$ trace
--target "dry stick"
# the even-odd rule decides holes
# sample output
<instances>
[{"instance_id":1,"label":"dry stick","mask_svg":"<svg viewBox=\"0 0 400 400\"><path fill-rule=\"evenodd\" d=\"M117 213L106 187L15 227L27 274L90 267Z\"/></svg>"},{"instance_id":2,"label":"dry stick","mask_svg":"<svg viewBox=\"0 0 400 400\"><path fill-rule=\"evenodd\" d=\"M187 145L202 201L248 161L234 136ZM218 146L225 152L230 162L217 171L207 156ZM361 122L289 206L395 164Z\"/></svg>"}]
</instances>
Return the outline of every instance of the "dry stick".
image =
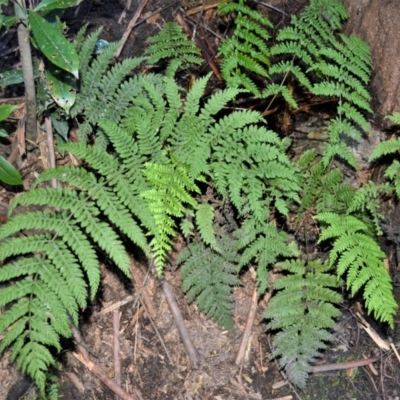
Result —
<instances>
[{"instance_id":1,"label":"dry stick","mask_svg":"<svg viewBox=\"0 0 400 400\"><path fill-rule=\"evenodd\" d=\"M121 387L121 368L120 345L119 335L120 327L120 314L119 309L113 310L113 341L114 363L114 379L117 384Z\"/></svg>"},{"instance_id":2,"label":"dry stick","mask_svg":"<svg viewBox=\"0 0 400 400\"><path fill-rule=\"evenodd\" d=\"M161 344L163 347L166 354L171 365L174 366L174 363L172 359L162 338L159 332L154 323L153 319L150 315L146 305L144 301L140 300L142 306L147 315L154 330L159 339Z\"/></svg>"},{"instance_id":3,"label":"dry stick","mask_svg":"<svg viewBox=\"0 0 400 400\"><path fill-rule=\"evenodd\" d=\"M256 312L257 308L258 300L257 285L255 285L253 292L249 313L246 324L245 329L243 333L242 339L237 356L235 361L236 365L242 365L251 331L253 325Z\"/></svg>"},{"instance_id":4,"label":"dry stick","mask_svg":"<svg viewBox=\"0 0 400 400\"><path fill-rule=\"evenodd\" d=\"M124 400L134 400L135 398L130 395L124 390L119 386L118 386L114 380L110 379L104 371L99 367L93 363L87 350L82 346L78 343L82 343L81 335L78 329L73 325L71 325L71 329L80 354L73 353L73 356L79 361L86 366L88 370L94 374L97 377L109 388L117 395Z\"/></svg>"},{"instance_id":5,"label":"dry stick","mask_svg":"<svg viewBox=\"0 0 400 400\"><path fill-rule=\"evenodd\" d=\"M123 11L120 16L118 22L118 24L121 24L122 19L125 18L126 14L126 13L130 8L132 4L132 0L128 0Z\"/></svg>"},{"instance_id":6,"label":"dry stick","mask_svg":"<svg viewBox=\"0 0 400 400\"><path fill-rule=\"evenodd\" d=\"M21 61L25 87L26 103L26 119L25 130L26 138L34 142L37 140L37 120L36 116L37 112L35 82L33 70L32 57L30 43L29 29L20 22L17 29ZM15 11L18 16L18 5L22 8L24 11L25 7L23 0L18 0L18 4L15 2Z\"/></svg>"},{"instance_id":7,"label":"dry stick","mask_svg":"<svg viewBox=\"0 0 400 400\"><path fill-rule=\"evenodd\" d=\"M142 4L141 4L130 22L127 27L122 37L120 46L119 47L115 53L114 55L117 59L119 57L126 42L132 30L140 16L143 10L147 4L149 0L144 0Z\"/></svg>"},{"instance_id":8,"label":"dry stick","mask_svg":"<svg viewBox=\"0 0 400 400\"><path fill-rule=\"evenodd\" d=\"M116 384L116 382L108 377L106 373L98 366L91 361L86 362L81 354L73 353L73 356L84 365L87 366L85 367L103 382L103 383L123 400L134 400L135 398L128 394L126 391Z\"/></svg>"},{"instance_id":9,"label":"dry stick","mask_svg":"<svg viewBox=\"0 0 400 400\"><path fill-rule=\"evenodd\" d=\"M191 30L189 26L180 13L177 13L175 20L182 26L186 33L190 38L191 39L193 39L196 45L201 51L203 57L207 62L218 80L222 82L222 77L220 73L218 65L217 65L212 56L210 56L204 44L197 36L195 37L194 38Z\"/></svg>"},{"instance_id":10,"label":"dry stick","mask_svg":"<svg viewBox=\"0 0 400 400\"><path fill-rule=\"evenodd\" d=\"M374 358L362 359L353 361L338 363L321 365L313 366L312 368L312 372L315 373L320 372L324 372L338 370L348 369L357 367L366 366L370 364L379 360L380 359L376 357Z\"/></svg>"},{"instance_id":11,"label":"dry stick","mask_svg":"<svg viewBox=\"0 0 400 400\"><path fill-rule=\"evenodd\" d=\"M71 372L65 372L65 374L70 381L77 389L81 394L85 393L85 389L86 390L83 384L79 378L75 373Z\"/></svg>"},{"instance_id":12,"label":"dry stick","mask_svg":"<svg viewBox=\"0 0 400 400\"><path fill-rule=\"evenodd\" d=\"M162 282L162 288L170 309L172 313L177 327L179 332L192 367L193 368L197 369L199 365L199 360L195 349L191 340L182 316L177 304L174 298L170 287L167 281L163 277Z\"/></svg>"},{"instance_id":13,"label":"dry stick","mask_svg":"<svg viewBox=\"0 0 400 400\"><path fill-rule=\"evenodd\" d=\"M145 289L145 287L149 274L150 268L149 268L144 279L143 284L140 284L140 287L136 296L128 296L124 299L111 305L107 307L95 314L95 316L99 316L110 312L116 309L121 307L126 304L133 301L132 309L134 309L136 306L140 298L142 291L146 290ZM136 278L136 274L131 274ZM153 306L151 305L152 310L154 310ZM136 284L136 279L135 281Z\"/></svg>"},{"instance_id":14,"label":"dry stick","mask_svg":"<svg viewBox=\"0 0 400 400\"><path fill-rule=\"evenodd\" d=\"M51 117L47 115L45 118L45 127L47 139L48 155L49 166L52 168L56 167L55 155L54 146L53 131ZM51 185L53 188L57 188L58 184L56 179L51 179Z\"/></svg>"},{"instance_id":15,"label":"dry stick","mask_svg":"<svg viewBox=\"0 0 400 400\"><path fill-rule=\"evenodd\" d=\"M150 299L151 297L148 288L145 284L146 282L143 283L140 273L133 273L133 269L134 263L131 263L131 272L136 285L141 289L140 294L141 292L141 297L146 306L147 310L150 315L152 319L155 319L157 315L154 307ZM148 275L147 273L146 277L147 279Z\"/></svg>"}]
</instances>

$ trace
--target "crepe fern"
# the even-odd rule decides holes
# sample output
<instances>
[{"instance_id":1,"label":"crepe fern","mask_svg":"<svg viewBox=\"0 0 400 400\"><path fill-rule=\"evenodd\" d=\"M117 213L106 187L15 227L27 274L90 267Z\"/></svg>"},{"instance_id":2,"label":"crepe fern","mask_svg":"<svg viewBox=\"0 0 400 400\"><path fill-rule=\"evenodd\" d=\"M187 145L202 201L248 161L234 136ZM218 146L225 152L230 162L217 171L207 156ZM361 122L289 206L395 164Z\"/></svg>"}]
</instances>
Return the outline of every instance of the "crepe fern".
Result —
<instances>
[{"instance_id":1,"label":"crepe fern","mask_svg":"<svg viewBox=\"0 0 400 400\"><path fill-rule=\"evenodd\" d=\"M341 301L341 297L335 290L339 285L335 275L330 273L331 266L318 260L312 261L295 260L278 263L277 267L284 276L275 280L274 287L277 292L271 300L268 309L264 312L264 317L270 320L267 328L275 330L279 329L273 340L273 357L280 357L280 366L286 370L289 380L301 388L304 388L308 374L311 370L311 364L321 355L319 350L326 348L328 342L335 338L329 331L335 324L334 318L341 314L336 307Z\"/></svg>"},{"instance_id":2,"label":"crepe fern","mask_svg":"<svg viewBox=\"0 0 400 400\"><path fill-rule=\"evenodd\" d=\"M393 326L393 318L397 305L392 292L391 280L383 261L386 256L380 248L375 239L374 234L370 227L358 218L351 215L344 216L333 213L321 213L316 217L323 225L319 242L329 239L333 239L333 246L329 258L329 264L332 268L336 265L339 278L345 274L347 285L353 296L363 287L363 296L368 311L373 313L376 318Z\"/></svg>"},{"instance_id":3,"label":"crepe fern","mask_svg":"<svg viewBox=\"0 0 400 400\"><path fill-rule=\"evenodd\" d=\"M268 78L268 68L270 64L270 54L267 43L271 36L268 30L272 28L272 23L263 15L247 6L244 0L240 0L239 3L229 2L219 4L219 12L224 14L233 12L237 13L235 20L235 29L232 36L223 41L219 49L219 56L222 56L221 71L223 77L229 87L241 86L260 98L261 94L259 87L261 85L253 78L248 75L252 72L257 78Z\"/></svg>"},{"instance_id":4,"label":"crepe fern","mask_svg":"<svg viewBox=\"0 0 400 400\"><path fill-rule=\"evenodd\" d=\"M341 27L342 21L348 18L348 13L340 1L318 0L311 0L310 5L306 7L300 17L293 16L289 26L279 31L277 38L277 44L271 48L271 55L288 55L293 58L288 61L282 61L271 66L269 74L291 74L312 93L316 95L332 97L338 101L337 118L332 119L328 128L329 136L329 142L325 149L322 161L324 165L328 166L332 158L336 156L343 159L356 169L357 164L355 158L344 142L359 141L363 131L369 131L369 124L364 114L372 111L370 105L370 96L366 88L370 77L371 69L371 59L368 45L360 39L354 36L349 37L336 33Z\"/></svg>"},{"instance_id":5,"label":"crepe fern","mask_svg":"<svg viewBox=\"0 0 400 400\"><path fill-rule=\"evenodd\" d=\"M190 302L196 299L198 306L207 316L211 318L220 325L230 330L233 330L233 304L231 296L231 287L241 285L241 282L237 276L238 272L236 263L237 251L234 240L225 234L219 238L218 243L219 252L216 252L204 243L198 242L193 242L180 254L178 263L183 264L181 274L183 282L182 288L188 295L188 299Z\"/></svg>"},{"instance_id":6,"label":"crepe fern","mask_svg":"<svg viewBox=\"0 0 400 400\"><path fill-rule=\"evenodd\" d=\"M173 77L178 69L182 67L186 68L191 64L201 65L202 60L199 56L201 51L196 46L193 41L188 40L187 36L183 32L181 26L176 23L168 22L163 27L161 31L156 35L148 39L149 45L144 54L148 56L147 63L150 64L154 64L162 60L169 59L165 74L169 77Z\"/></svg>"},{"instance_id":7,"label":"crepe fern","mask_svg":"<svg viewBox=\"0 0 400 400\"><path fill-rule=\"evenodd\" d=\"M118 126L113 119L97 120L96 125L104 132L111 147L110 154L98 146L88 146L84 143L67 143L60 148L81 159L86 167L63 166L45 171L39 176L32 190L16 198L10 207L10 214L19 206L43 208L14 215L0 230L0 256L4 263L0 271L0 281L15 283L0 291L0 305L9 307L0 320L0 328L8 330L1 347L14 346L13 356L24 371L31 375L43 391L46 368L55 361L45 347L52 346L59 350L59 336L70 336L69 316L77 324L79 308L85 307L89 284L92 298L99 286L98 250L103 251L124 274L129 275L129 260L122 240L127 237L147 255L154 258L158 274L162 273L166 259L181 221L194 216L198 234L209 251L224 256L225 244L216 238L213 226L214 210L208 202L200 201L201 191L198 185L214 185L221 198L231 198L242 218L251 218L253 224L268 219L273 206L283 214L287 213L291 202L297 199L298 184L294 168L285 154L286 146L275 133L258 124L262 120L257 112L237 111L220 117L219 112L239 93L239 89L226 89L211 96L202 105L202 96L210 75L197 81L182 102L180 88L173 79L145 75L135 79L138 91L133 91ZM231 285L239 283L232 266L226 264L221 271L202 271L218 288L215 295L222 301L219 308L202 301L209 289L205 287L198 291L200 308L228 327L231 308L229 297ZM57 190L38 186L54 178L66 186ZM276 236L270 228L257 231L253 239L259 235ZM247 257L252 259L266 250L258 246ZM263 262L272 262L272 256Z\"/></svg>"},{"instance_id":8,"label":"crepe fern","mask_svg":"<svg viewBox=\"0 0 400 400\"><path fill-rule=\"evenodd\" d=\"M400 138L393 139L395 138L379 143L377 147L373 151L370 157L370 161L375 161L381 157L387 155L397 155L400 151ZM386 170L384 176L393 182L396 195L400 198L400 163L398 159L394 159L391 164ZM397 125L400 125L400 112L398 112L388 117L391 121ZM386 185L386 190L390 193L390 188Z\"/></svg>"}]
</instances>

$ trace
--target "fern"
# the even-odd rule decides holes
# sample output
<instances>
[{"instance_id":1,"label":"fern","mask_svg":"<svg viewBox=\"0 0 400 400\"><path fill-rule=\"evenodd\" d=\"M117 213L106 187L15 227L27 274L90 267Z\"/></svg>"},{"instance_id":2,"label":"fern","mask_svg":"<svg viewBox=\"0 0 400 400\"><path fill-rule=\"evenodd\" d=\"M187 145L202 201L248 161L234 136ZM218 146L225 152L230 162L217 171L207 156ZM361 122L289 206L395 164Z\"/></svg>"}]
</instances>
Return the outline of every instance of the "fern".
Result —
<instances>
[{"instance_id":1,"label":"fern","mask_svg":"<svg viewBox=\"0 0 400 400\"><path fill-rule=\"evenodd\" d=\"M354 296L363 287L363 295L368 311L373 313L376 318L393 326L393 317L396 307L396 302L393 296L390 276L385 268L383 260L386 256L379 247L368 225L352 215L345 216L332 213L321 213L316 218L324 224L320 238L320 242L329 239L334 239L333 247L330 253L329 264L332 267L337 265L337 272L339 277L346 274L347 287Z\"/></svg>"},{"instance_id":2,"label":"fern","mask_svg":"<svg viewBox=\"0 0 400 400\"><path fill-rule=\"evenodd\" d=\"M214 229L214 207L202 200L199 183L206 186L215 181L218 194L224 198L232 198L239 214L256 225L269 218L273 206L283 214L287 214L290 204L297 199L298 182L293 167L285 153L287 146L275 133L259 125L261 118L257 112L234 112L220 117L220 111L241 91L230 88L214 94L203 103L202 96L210 76L199 79L187 94L186 99L181 100L181 90L173 79L150 74L118 84L131 65L130 61L113 67L102 79L101 84L118 93L132 91L117 120L111 106L106 112L114 116L109 119L98 119L102 114L97 115L93 126L102 131L110 145L110 153L97 146L88 147L83 143L68 143L61 147L62 151L69 152L83 161L85 168L66 166L47 170L40 175L32 190L16 198L10 208L12 214L18 206L43 208L39 211L21 213L11 217L8 223L0 227L0 259L4 262L2 282L15 283L0 291L0 305L7 305L9 309L0 320L1 327L9 330L2 343L2 349L13 345L14 354L23 370L33 377L43 391L46 369L55 361L47 350L41 356L35 353L45 346L60 349L59 336L71 336L68 314L76 324L80 307L85 307L89 287L92 298L99 286L98 250L102 250L124 272L129 276L129 260L122 240L127 237L146 254L153 257L158 274L162 274L166 258L180 225L186 235L198 233L216 263L213 268L204 270L204 281L187 285L203 310L223 325L232 327L231 316L232 306L230 295L232 286L238 284L237 267L228 256L230 242L216 235ZM264 224L251 242L251 250L242 249L243 257L260 261L259 280L262 287L268 266L280 254L293 254L286 246L286 237L269 224ZM83 78L84 91L92 86L94 77L106 64L107 57L101 58L106 51L88 69L89 78ZM52 178L67 186L59 189L38 187ZM228 171L237 169L239 180ZM196 226L188 221L188 216L195 217ZM277 247L268 255L267 246ZM214 298L208 293L216 286ZM194 280L197 273L187 273ZM23 232L27 238L16 237ZM228 263L220 264L224 256Z\"/></svg>"},{"instance_id":3,"label":"fern","mask_svg":"<svg viewBox=\"0 0 400 400\"><path fill-rule=\"evenodd\" d=\"M232 287L242 285L237 276L238 269L235 263L237 254L235 250L234 241L227 236L223 236L218 242L219 252L217 253L203 243L192 243L183 251L179 257L178 263L183 264L181 273L183 282L182 287L188 296L188 299L191 303L195 298L199 308L210 318L220 325L230 330L234 328L233 317L233 308L231 295Z\"/></svg>"},{"instance_id":4,"label":"fern","mask_svg":"<svg viewBox=\"0 0 400 400\"><path fill-rule=\"evenodd\" d=\"M166 69L166 76L172 78L178 69L182 67L187 68L191 63L194 64L200 65L203 60L199 57L200 52L193 42L189 40L182 30L182 28L179 24L170 22L165 24L159 34L148 39L150 46L146 48L145 55L148 55L147 64L154 64L164 59L171 59Z\"/></svg>"},{"instance_id":5,"label":"fern","mask_svg":"<svg viewBox=\"0 0 400 400\"><path fill-rule=\"evenodd\" d=\"M291 25L281 30L278 35L278 43L270 49L272 55L288 55L292 56L292 61L277 63L271 67L270 74L291 74L296 77L299 82L315 95L332 97L338 100L338 116L332 120L328 129L330 137L329 144L324 152L323 163L327 166L334 157L338 156L355 168L357 164L353 155L342 142L349 139L359 141L363 131L369 131L369 124L364 114L372 111L370 105L370 96L366 88L371 73L371 62L368 46L358 38L352 36L349 38L344 35L335 33L341 26L343 20L347 19L348 15L344 7L339 1L317 0L312 0L299 18L293 16ZM286 100L293 106L294 99L289 100L287 95ZM301 67L295 64L296 59L300 61Z\"/></svg>"},{"instance_id":6,"label":"fern","mask_svg":"<svg viewBox=\"0 0 400 400\"><path fill-rule=\"evenodd\" d=\"M73 118L83 114L84 118L83 122L79 126L78 134L79 138L82 143L87 143L90 134L92 134L98 120L105 117L117 123L119 122L127 104L123 95L124 90L123 83L128 74L142 62L143 58L128 58L117 64L113 67L109 68L110 62L120 43L112 43L99 55L93 60L94 48L101 32L101 28L93 33L82 43L76 43L80 62L80 73L81 79L78 83L78 89L75 103L71 109L70 113ZM98 144L102 143L103 150L107 143L106 138L101 130L97 130ZM129 85L129 97L135 90L134 86L137 80L133 79Z\"/></svg>"},{"instance_id":7,"label":"fern","mask_svg":"<svg viewBox=\"0 0 400 400\"><path fill-rule=\"evenodd\" d=\"M159 276L162 274L165 261L166 255L171 248L171 238L175 233L175 226L174 217L184 217L186 209L184 203L193 208L197 206L196 202L188 192L199 192L198 187L190 180L187 167L170 164L161 165L149 163L146 166L145 175L153 188L147 191L142 193L142 197L150 201L149 208L155 219L156 233L150 244L153 250L153 255Z\"/></svg>"},{"instance_id":8,"label":"fern","mask_svg":"<svg viewBox=\"0 0 400 400\"><path fill-rule=\"evenodd\" d=\"M223 57L221 68L222 75L224 79L229 87L237 87L241 86L258 97L262 96L257 83L253 78L249 77L249 72L253 73L257 76L267 78L268 76L268 67L270 63L270 53L266 43L270 38L268 31L272 26L271 22L265 17L256 11L251 9L246 5L244 0L240 0L239 3L232 2L228 3L219 3L219 9L220 13L225 13L236 12L237 14L235 21L236 26L233 36L223 41L219 49L219 56Z\"/></svg>"},{"instance_id":9,"label":"fern","mask_svg":"<svg viewBox=\"0 0 400 400\"><path fill-rule=\"evenodd\" d=\"M397 139L392 139L379 143L374 149L370 157L369 161L375 161L379 158L386 155L397 155L400 151L400 138L395 138ZM399 161L395 159L390 166L386 169L385 173L385 177L393 182L396 195L400 198L400 165ZM387 118L396 124L400 124L400 113L395 113ZM384 188L388 193L392 190L387 184Z\"/></svg>"},{"instance_id":10,"label":"fern","mask_svg":"<svg viewBox=\"0 0 400 400\"><path fill-rule=\"evenodd\" d=\"M335 276L329 273L330 266L322 263L318 260L306 262L301 260L280 262L277 265L286 275L274 281L274 288L278 291L271 300L268 307L263 316L269 320L268 329L279 330L273 340L273 357L280 357L280 366L285 369L290 381L299 387L304 388L308 374L311 370L311 364L321 355L320 350L326 348L326 342L332 341L333 337L328 329L333 327L335 323L334 318L341 314L335 305L341 303L341 296L334 290L339 286Z\"/></svg>"}]
</instances>

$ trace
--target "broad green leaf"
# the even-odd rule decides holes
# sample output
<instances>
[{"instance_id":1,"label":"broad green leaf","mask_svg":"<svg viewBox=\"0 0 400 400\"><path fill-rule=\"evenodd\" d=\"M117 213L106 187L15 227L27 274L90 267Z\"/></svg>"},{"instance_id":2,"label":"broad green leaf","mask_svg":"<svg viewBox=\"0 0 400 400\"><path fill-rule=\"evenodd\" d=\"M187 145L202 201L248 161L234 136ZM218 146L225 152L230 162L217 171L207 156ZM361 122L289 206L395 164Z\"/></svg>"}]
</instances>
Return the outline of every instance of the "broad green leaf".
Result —
<instances>
[{"instance_id":1,"label":"broad green leaf","mask_svg":"<svg viewBox=\"0 0 400 400\"><path fill-rule=\"evenodd\" d=\"M53 65L49 65L46 69L47 86L50 93L54 101L63 109L68 113L70 109L75 102L76 98L76 83L73 77L69 74Z\"/></svg>"},{"instance_id":2,"label":"broad green leaf","mask_svg":"<svg viewBox=\"0 0 400 400\"><path fill-rule=\"evenodd\" d=\"M17 107L16 106L4 104L5 105L0 105L0 121L2 121L6 119Z\"/></svg>"},{"instance_id":3,"label":"broad green leaf","mask_svg":"<svg viewBox=\"0 0 400 400\"><path fill-rule=\"evenodd\" d=\"M68 121L64 118L65 119L58 119L60 118L56 112L55 112L51 114L51 118L54 128L56 131L62 138L65 142L68 142L69 138L68 139L69 127Z\"/></svg>"},{"instance_id":4,"label":"broad green leaf","mask_svg":"<svg viewBox=\"0 0 400 400\"><path fill-rule=\"evenodd\" d=\"M7 160L0 156L0 180L10 185L20 185L22 184L22 180L21 176L18 171L14 168L14 166L10 164Z\"/></svg>"},{"instance_id":5,"label":"broad green leaf","mask_svg":"<svg viewBox=\"0 0 400 400\"><path fill-rule=\"evenodd\" d=\"M35 11L47 11L55 9L62 9L70 7L72 7L79 4L82 0L42 0L37 6L34 10Z\"/></svg>"},{"instance_id":6,"label":"broad green leaf","mask_svg":"<svg viewBox=\"0 0 400 400\"><path fill-rule=\"evenodd\" d=\"M10 70L0 73L0 86L7 86L7 85L23 83L24 81L23 71L22 70L14 69L15 70Z\"/></svg>"},{"instance_id":7,"label":"broad green leaf","mask_svg":"<svg viewBox=\"0 0 400 400\"><path fill-rule=\"evenodd\" d=\"M8 136L7 130L6 132L4 129L0 129L0 137L4 137L3 138Z\"/></svg>"},{"instance_id":8,"label":"broad green leaf","mask_svg":"<svg viewBox=\"0 0 400 400\"><path fill-rule=\"evenodd\" d=\"M79 59L73 46L56 28L35 12L29 10L29 21L35 41L41 52L45 55L48 60L62 69L71 73L78 79L79 77Z\"/></svg>"},{"instance_id":9,"label":"broad green leaf","mask_svg":"<svg viewBox=\"0 0 400 400\"><path fill-rule=\"evenodd\" d=\"M8 70L0 73L0 86L4 86L23 83L24 81L23 71L20 69L11 69L13 70ZM35 60L33 63L34 77L36 78L38 75L38 62Z\"/></svg>"}]
</instances>

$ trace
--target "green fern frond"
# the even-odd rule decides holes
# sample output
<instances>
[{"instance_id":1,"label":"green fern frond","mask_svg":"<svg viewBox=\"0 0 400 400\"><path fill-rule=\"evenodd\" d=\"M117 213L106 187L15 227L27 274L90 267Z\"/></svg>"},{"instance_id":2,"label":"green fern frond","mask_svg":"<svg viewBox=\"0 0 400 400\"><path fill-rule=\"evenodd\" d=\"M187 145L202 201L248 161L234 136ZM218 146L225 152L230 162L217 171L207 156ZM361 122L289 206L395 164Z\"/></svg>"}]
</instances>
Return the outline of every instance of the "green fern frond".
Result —
<instances>
[{"instance_id":1,"label":"green fern frond","mask_svg":"<svg viewBox=\"0 0 400 400\"><path fill-rule=\"evenodd\" d=\"M396 138L396 139L387 140L380 143L374 148L371 155L369 159L369 161L374 161L381 157L385 155L392 154L394 154L400 152L400 138Z\"/></svg>"},{"instance_id":2,"label":"green fern frond","mask_svg":"<svg viewBox=\"0 0 400 400\"><path fill-rule=\"evenodd\" d=\"M118 43L113 43L105 49L105 51L98 56L87 68L86 72L81 78L79 94L74 105L71 109L71 116L74 117L83 110L86 104L86 96L93 100L94 96L92 96L93 91L96 89L112 58L119 45ZM96 42L101 31L99 30L87 38L87 44L86 53L82 55L82 61L88 64L89 52L92 53Z\"/></svg>"},{"instance_id":3,"label":"green fern frond","mask_svg":"<svg viewBox=\"0 0 400 400\"><path fill-rule=\"evenodd\" d=\"M280 366L285 369L290 381L301 388L304 388L308 374L311 370L311 365L320 355L319 350L326 348L326 342L333 341L333 336L329 331L335 324L334 318L340 315L339 310L334 306L342 301L340 296L335 290L339 285L335 276L328 273L330 266L322 264L319 260L306 263L300 260L282 262L276 265L288 274L274 281L274 288L278 291L271 300L263 316L270 320L267 328L281 331L273 338L273 357L280 357Z\"/></svg>"},{"instance_id":4,"label":"green fern frond","mask_svg":"<svg viewBox=\"0 0 400 400\"><path fill-rule=\"evenodd\" d=\"M394 112L393 114L387 117L390 120L394 123L396 124L400 124L400 112Z\"/></svg>"},{"instance_id":5,"label":"green fern frond","mask_svg":"<svg viewBox=\"0 0 400 400\"><path fill-rule=\"evenodd\" d=\"M374 183L373 181L369 181L362 187L358 189L355 193L351 203L348 209L348 213L352 214L357 212L363 214L368 213L372 220L375 229L375 233L378 235L382 234L379 222L383 217L380 204L381 188Z\"/></svg>"},{"instance_id":6,"label":"green fern frond","mask_svg":"<svg viewBox=\"0 0 400 400\"><path fill-rule=\"evenodd\" d=\"M187 294L190 302L196 299L199 308L210 318L211 318L220 325L230 330L234 329L233 318L233 307L231 294L233 286L241 285L241 281L237 277L237 267L234 263L235 253L231 240L225 238L220 240L218 245L222 253L217 253L202 243L192 243L183 251L177 263L182 264L182 288Z\"/></svg>"},{"instance_id":7,"label":"green fern frond","mask_svg":"<svg viewBox=\"0 0 400 400\"><path fill-rule=\"evenodd\" d=\"M252 219L246 220L235 234L238 240L237 249L242 252L238 262L240 268L248 264L253 260L257 266L257 282L259 289L259 294L264 293L268 285L268 269L280 256L287 257L293 256L293 249L287 243L288 238L286 234L278 231L274 225L270 223L261 223Z\"/></svg>"},{"instance_id":8,"label":"green fern frond","mask_svg":"<svg viewBox=\"0 0 400 400\"><path fill-rule=\"evenodd\" d=\"M77 96L77 104L81 104L84 108L85 121L79 126L79 138L85 142L88 135L92 132L93 128L98 120L106 117L109 119L113 118L115 122L119 122L123 109L120 108L121 104L115 102L115 93L120 86L125 77L136 67L142 62L142 58L129 58L117 64L105 73L105 69L111 59L105 57L104 60L95 60L94 63L96 67L93 71L91 66L86 75L90 77L93 73L93 81L87 82L83 82L81 90ZM110 45L98 58L104 55L108 55L110 46L115 51L114 46ZM72 116L81 110L77 107Z\"/></svg>"},{"instance_id":9,"label":"green fern frond","mask_svg":"<svg viewBox=\"0 0 400 400\"><path fill-rule=\"evenodd\" d=\"M222 56L221 71L223 77L229 87L243 87L252 92L255 96L260 96L260 91L257 82L249 76L249 73L253 73L261 77L268 77L268 67L270 63L270 53L266 44L270 37L268 30L273 26L268 19L246 5L244 0L240 0L239 3L223 3L218 6L221 13L229 13L235 11L237 15L235 20L236 26L233 36L223 41L219 49L219 56Z\"/></svg>"},{"instance_id":10,"label":"green fern frond","mask_svg":"<svg viewBox=\"0 0 400 400\"><path fill-rule=\"evenodd\" d=\"M197 203L188 192L193 192L198 193L199 189L189 177L188 170L185 166L169 164L163 165L147 163L145 172L144 173L153 188L142 193L141 196L149 201L149 208L154 217L156 228L156 233L151 243L156 267L159 276L161 276L164 266L167 253L172 247L172 238L175 232L175 223L172 217L182 217L185 213L187 205L193 208L197 208Z\"/></svg>"},{"instance_id":11,"label":"green fern frond","mask_svg":"<svg viewBox=\"0 0 400 400\"><path fill-rule=\"evenodd\" d=\"M83 37L87 28L86 24L78 33L76 38L74 42L76 51L78 55L79 59L79 67L80 77L85 76L89 67L90 62L92 59L96 43L99 38L102 29L100 28L93 32L83 41Z\"/></svg>"},{"instance_id":12,"label":"green fern frond","mask_svg":"<svg viewBox=\"0 0 400 400\"><path fill-rule=\"evenodd\" d=\"M278 43L271 48L271 54L282 55L287 54L292 56L292 60L279 63L270 68L270 74L282 73L294 75L300 83L309 89L311 93L321 96L328 96L338 100L338 118L332 122L335 126L329 129L330 135L330 146L324 152L324 162L326 166L334 156L341 155L350 165L355 166L355 159L339 142L340 135L344 135L359 139L363 131L368 131L370 126L363 113L371 112L370 101L370 96L366 88L371 72L371 62L370 53L367 45L359 39L346 37L335 33L341 26L343 20L349 17L340 1L312 0L299 17L292 17L291 25L281 30L278 35ZM301 65L296 65L298 59ZM293 106L293 102L288 103Z\"/></svg>"},{"instance_id":13,"label":"green fern frond","mask_svg":"<svg viewBox=\"0 0 400 400\"><path fill-rule=\"evenodd\" d=\"M196 224L200 234L203 242L208 245L214 250L218 252L219 250L214 231L213 227L214 217L214 209L210 204L206 203L202 203L197 206L196 215Z\"/></svg>"},{"instance_id":14,"label":"green fern frond","mask_svg":"<svg viewBox=\"0 0 400 400\"><path fill-rule=\"evenodd\" d=\"M385 172L385 177L386 177L393 181L394 185L394 188L397 196L400 197L400 162L396 160L388 167L388 168ZM390 191L388 187L386 187L386 191L389 193Z\"/></svg>"},{"instance_id":15,"label":"green fern frond","mask_svg":"<svg viewBox=\"0 0 400 400\"><path fill-rule=\"evenodd\" d=\"M289 105L291 107L295 109L299 107L298 106L292 94L288 88L279 84L270 83L267 87L262 93L261 97L266 98L273 96L281 95L284 99Z\"/></svg>"},{"instance_id":16,"label":"green fern frond","mask_svg":"<svg viewBox=\"0 0 400 400\"><path fill-rule=\"evenodd\" d=\"M346 162L355 169L357 168L357 162L351 150L347 147L345 143L341 142L334 143L328 143L325 147L323 156L321 160L322 164L326 167L328 167L334 157L338 157Z\"/></svg>"},{"instance_id":17,"label":"green fern frond","mask_svg":"<svg viewBox=\"0 0 400 400\"><path fill-rule=\"evenodd\" d=\"M87 275L93 297L98 288L100 280L100 273L98 267L98 261L92 246L84 234L80 230L76 222L69 216L64 213L57 214L44 212L32 212L25 214L20 214L13 217L4 225L0 229L0 241L22 230L45 230L56 233L58 238L60 238L73 250L83 267ZM6 241L0 245L6 246L8 241Z\"/></svg>"},{"instance_id":18,"label":"green fern frond","mask_svg":"<svg viewBox=\"0 0 400 400\"><path fill-rule=\"evenodd\" d=\"M199 65L203 62L199 56L200 52L193 42L189 40L186 34L184 34L182 28L179 24L168 22L163 27L161 31L155 36L149 38L148 41L150 45L146 50L144 54L148 56L147 63L150 64L154 64L164 59L173 59L167 68L166 72L166 76L172 78L178 69L182 66L185 68L191 63Z\"/></svg>"},{"instance_id":19,"label":"green fern frond","mask_svg":"<svg viewBox=\"0 0 400 400\"><path fill-rule=\"evenodd\" d=\"M367 310L373 313L376 318L392 326L396 305L392 292L391 280L389 275L385 268L383 261L386 256L382 251L376 241L373 234L370 229L365 223L353 216L345 216L332 213L322 213L315 218L324 224L321 234L319 242L329 239L334 239L333 246L330 255L330 266L337 266L338 276L346 275L347 286L353 295L363 287L364 289L363 295L366 303Z\"/></svg>"}]
</instances>

